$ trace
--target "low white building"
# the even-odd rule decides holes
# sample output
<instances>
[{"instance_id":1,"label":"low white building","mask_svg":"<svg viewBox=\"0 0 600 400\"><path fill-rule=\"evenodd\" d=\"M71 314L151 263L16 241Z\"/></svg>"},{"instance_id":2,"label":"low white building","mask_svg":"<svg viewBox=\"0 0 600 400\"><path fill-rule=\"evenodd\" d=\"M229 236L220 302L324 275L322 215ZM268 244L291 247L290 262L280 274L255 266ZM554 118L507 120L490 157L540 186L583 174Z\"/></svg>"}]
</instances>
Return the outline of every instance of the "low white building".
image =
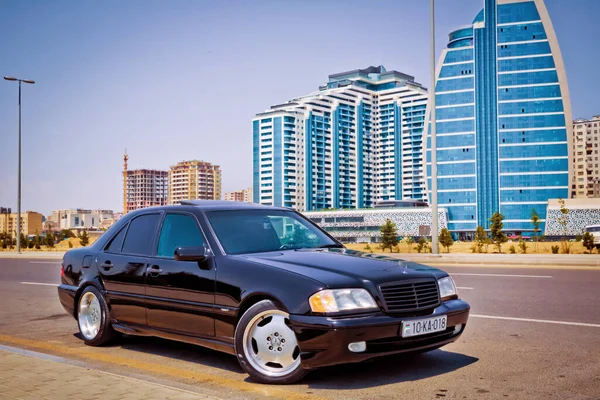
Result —
<instances>
[{"instance_id":1,"label":"low white building","mask_svg":"<svg viewBox=\"0 0 600 400\"><path fill-rule=\"evenodd\" d=\"M99 229L106 225L106 221L114 220L114 212L111 210L96 210L74 209L69 210L59 210L52 213L60 216L60 229Z\"/></svg>"}]
</instances>

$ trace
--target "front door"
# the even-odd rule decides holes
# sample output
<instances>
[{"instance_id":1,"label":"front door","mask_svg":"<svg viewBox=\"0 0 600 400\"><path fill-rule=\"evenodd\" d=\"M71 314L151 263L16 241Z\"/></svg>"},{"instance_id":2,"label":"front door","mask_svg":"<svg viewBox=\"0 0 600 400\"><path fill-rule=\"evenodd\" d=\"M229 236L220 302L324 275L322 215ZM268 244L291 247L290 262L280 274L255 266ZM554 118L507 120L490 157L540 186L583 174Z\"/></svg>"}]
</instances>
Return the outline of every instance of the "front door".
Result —
<instances>
[{"instance_id":1,"label":"front door","mask_svg":"<svg viewBox=\"0 0 600 400\"><path fill-rule=\"evenodd\" d=\"M158 239L156 255L150 262L146 279L146 297L148 325L152 328L160 330L193 336L214 337L214 317L213 313L215 281L215 269L213 256L202 262L180 261L173 260L176 247L208 246L195 216L189 213L167 213L164 218Z\"/></svg>"},{"instance_id":2,"label":"front door","mask_svg":"<svg viewBox=\"0 0 600 400\"><path fill-rule=\"evenodd\" d=\"M114 236L102 253L97 256L96 263L105 288L108 301L111 307L112 318L118 322L130 324L146 325L146 311L144 299L145 293L145 277L156 236L157 229L161 218L161 213L151 213L135 217Z\"/></svg>"}]
</instances>

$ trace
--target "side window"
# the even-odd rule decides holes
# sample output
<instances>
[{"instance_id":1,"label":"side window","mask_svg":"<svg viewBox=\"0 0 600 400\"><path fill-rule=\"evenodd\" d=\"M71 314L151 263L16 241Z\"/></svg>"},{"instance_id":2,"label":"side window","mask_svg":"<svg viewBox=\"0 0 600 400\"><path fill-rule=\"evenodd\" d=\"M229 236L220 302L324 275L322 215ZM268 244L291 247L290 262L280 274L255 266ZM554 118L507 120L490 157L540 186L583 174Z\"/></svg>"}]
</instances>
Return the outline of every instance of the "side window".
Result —
<instances>
[{"instance_id":1,"label":"side window","mask_svg":"<svg viewBox=\"0 0 600 400\"><path fill-rule=\"evenodd\" d=\"M204 244L203 237L197 222L193 216L180 214L168 214L165 218L162 226L159 238L157 256L164 257L173 258L176 247L187 247L200 246Z\"/></svg>"},{"instance_id":2,"label":"side window","mask_svg":"<svg viewBox=\"0 0 600 400\"><path fill-rule=\"evenodd\" d=\"M127 224L114 236L110 243L105 249L106 252L111 253L120 253L123 243L123 239L124 239L128 224Z\"/></svg>"},{"instance_id":3,"label":"side window","mask_svg":"<svg viewBox=\"0 0 600 400\"><path fill-rule=\"evenodd\" d=\"M152 252L152 247L154 240L157 225L160 219L160 214L150 214L137 217L130 222L128 231L123 244L122 253L149 256Z\"/></svg>"}]
</instances>

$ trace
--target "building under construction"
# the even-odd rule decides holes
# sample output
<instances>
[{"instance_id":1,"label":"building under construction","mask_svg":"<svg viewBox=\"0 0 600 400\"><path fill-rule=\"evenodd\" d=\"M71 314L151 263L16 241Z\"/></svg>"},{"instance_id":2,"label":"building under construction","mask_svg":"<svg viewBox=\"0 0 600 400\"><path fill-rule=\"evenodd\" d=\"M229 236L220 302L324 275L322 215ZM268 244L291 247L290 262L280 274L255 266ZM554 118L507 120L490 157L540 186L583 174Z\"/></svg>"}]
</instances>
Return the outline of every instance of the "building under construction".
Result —
<instances>
[{"instance_id":1,"label":"building under construction","mask_svg":"<svg viewBox=\"0 0 600 400\"><path fill-rule=\"evenodd\" d=\"M123 212L125 213L146 207L167 205L168 187L168 171L145 169L128 170L128 155L124 154L124 168L123 172L124 186L123 190L124 194Z\"/></svg>"}]
</instances>

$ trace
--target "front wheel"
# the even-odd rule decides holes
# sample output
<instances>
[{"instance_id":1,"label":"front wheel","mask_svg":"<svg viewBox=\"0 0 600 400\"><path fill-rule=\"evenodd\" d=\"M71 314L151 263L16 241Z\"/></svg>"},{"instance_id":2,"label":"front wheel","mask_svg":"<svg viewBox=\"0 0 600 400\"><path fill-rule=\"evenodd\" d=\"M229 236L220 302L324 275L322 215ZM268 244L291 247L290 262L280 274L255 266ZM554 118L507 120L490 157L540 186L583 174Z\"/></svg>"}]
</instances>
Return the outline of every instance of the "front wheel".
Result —
<instances>
[{"instance_id":1,"label":"front wheel","mask_svg":"<svg viewBox=\"0 0 600 400\"><path fill-rule=\"evenodd\" d=\"M247 310L239 321L235 334L235 349L240 364L253 380L261 383L276 384L287 384L295 382L303 378L308 372L301 367L300 351L294 331L290 328L289 314L284 311L273 302L269 300L263 300L254 305Z\"/></svg>"},{"instance_id":2,"label":"front wheel","mask_svg":"<svg viewBox=\"0 0 600 400\"><path fill-rule=\"evenodd\" d=\"M104 298L100 291L92 286L87 286L79 297L77 310L78 324L80 332L83 337L86 344L93 346L99 346L108 342L116 336L116 333L111 326L108 307Z\"/></svg>"}]
</instances>

